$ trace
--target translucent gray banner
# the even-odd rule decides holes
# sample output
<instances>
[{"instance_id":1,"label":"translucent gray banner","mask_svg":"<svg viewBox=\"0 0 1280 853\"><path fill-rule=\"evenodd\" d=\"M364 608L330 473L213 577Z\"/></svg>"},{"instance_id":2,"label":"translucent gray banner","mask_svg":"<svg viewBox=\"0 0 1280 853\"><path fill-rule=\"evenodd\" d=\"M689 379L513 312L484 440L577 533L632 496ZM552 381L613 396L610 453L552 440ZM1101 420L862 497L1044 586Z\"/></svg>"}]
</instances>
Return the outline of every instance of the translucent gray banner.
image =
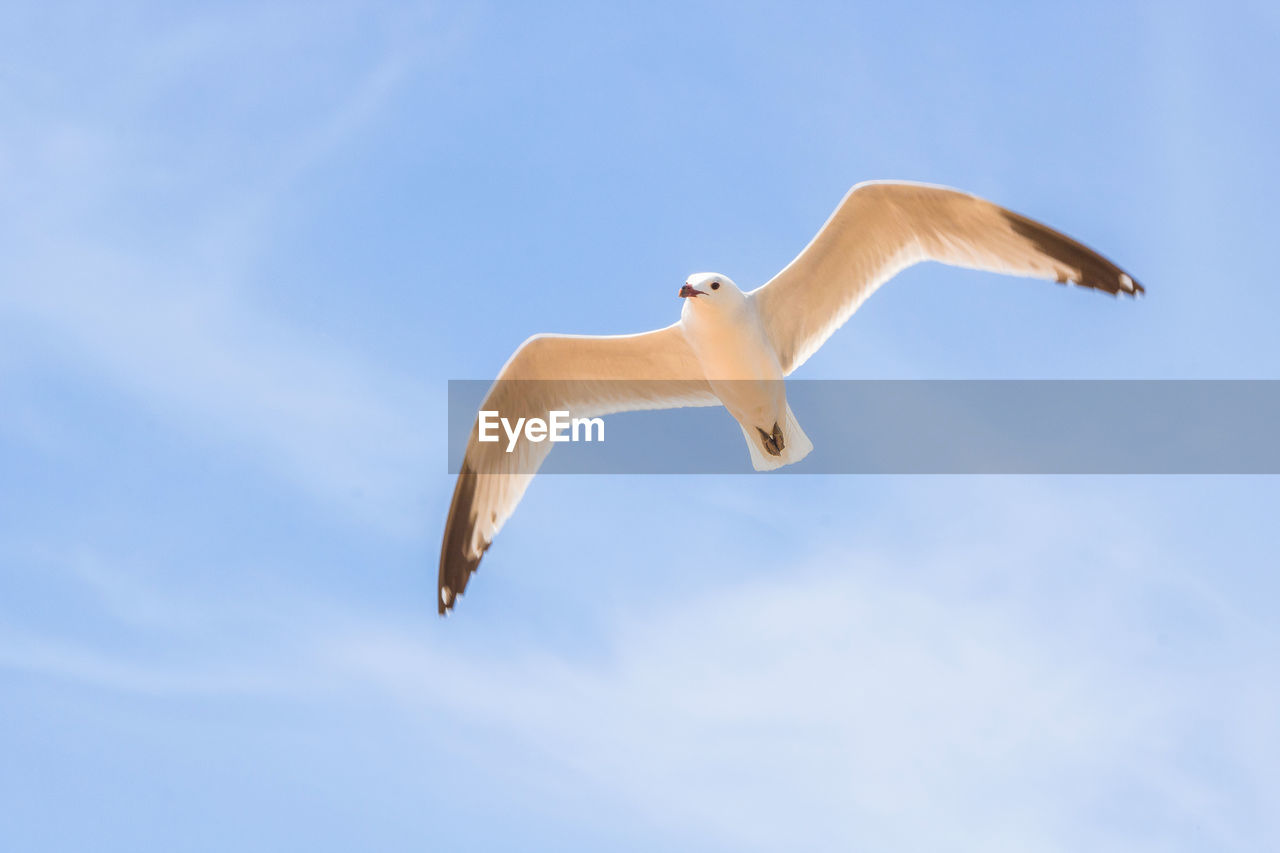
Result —
<instances>
[{"instance_id":1,"label":"translucent gray banner","mask_svg":"<svg viewBox=\"0 0 1280 853\"><path fill-rule=\"evenodd\" d=\"M778 471L810 474L1280 474L1280 380L1091 381L938 381L790 380L785 383L787 401L815 449L805 458ZM707 393L702 383L566 382L510 382L486 404L489 441L477 446L477 470L533 471L540 449L552 448L539 473L610 474L721 474L753 471L742 429L722 406L623 412L603 415L599 424L578 423L578 441L573 441L571 417L590 414L588 401L646 399L673 392L694 399ZM448 389L448 471L458 472L491 381L451 380ZM540 430L512 430L520 417L556 421L558 441L535 442ZM505 428L496 418L509 418Z\"/></svg>"}]
</instances>

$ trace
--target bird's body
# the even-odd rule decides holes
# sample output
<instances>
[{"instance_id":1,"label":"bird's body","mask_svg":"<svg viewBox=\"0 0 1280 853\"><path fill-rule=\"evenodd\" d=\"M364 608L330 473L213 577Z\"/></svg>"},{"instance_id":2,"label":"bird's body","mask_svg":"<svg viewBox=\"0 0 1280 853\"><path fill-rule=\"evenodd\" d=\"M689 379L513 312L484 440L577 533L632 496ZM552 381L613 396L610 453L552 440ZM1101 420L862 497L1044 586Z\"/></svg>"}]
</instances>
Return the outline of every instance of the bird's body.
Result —
<instances>
[{"instance_id":1,"label":"bird's body","mask_svg":"<svg viewBox=\"0 0 1280 853\"><path fill-rule=\"evenodd\" d=\"M700 273L689 278L685 286L699 295L686 298L679 326L694 353L712 392L741 426L751 452L752 463L759 471L798 461L812 448L803 433L792 436L784 428L792 417L787 403L783 371L759 313L757 303L726 276L714 273ZM701 304L696 301L712 293L717 297ZM781 436L781 443L772 441L776 433Z\"/></svg>"},{"instance_id":2,"label":"bird's body","mask_svg":"<svg viewBox=\"0 0 1280 853\"><path fill-rule=\"evenodd\" d=\"M679 323L647 333L616 336L537 335L525 342L507 361L481 407L508 416L545 418L551 410L568 410L576 416L593 416L628 410L723 405L741 425L753 467L765 471L801 460L812 448L786 400L785 378L805 362L880 285L905 268L924 260L1080 285L1114 295L1144 292L1133 278L1102 256L1053 229L970 194L942 187L904 182L870 182L854 186L807 247L768 283L746 293L722 273L692 275L678 293L684 300ZM550 445L524 442L512 453L481 441L473 427L446 524L439 571L439 613L446 613L456 602L499 529L517 505Z\"/></svg>"}]
</instances>

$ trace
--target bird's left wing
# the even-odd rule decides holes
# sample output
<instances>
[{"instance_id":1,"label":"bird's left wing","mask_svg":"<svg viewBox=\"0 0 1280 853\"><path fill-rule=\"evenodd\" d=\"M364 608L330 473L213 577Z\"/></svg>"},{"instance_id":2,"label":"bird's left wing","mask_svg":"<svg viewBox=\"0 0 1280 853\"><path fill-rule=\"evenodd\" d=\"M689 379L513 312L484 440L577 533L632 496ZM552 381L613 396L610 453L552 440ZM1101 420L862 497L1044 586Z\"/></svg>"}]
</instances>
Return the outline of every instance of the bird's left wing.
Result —
<instances>
[{"instance_id":1,"label":"bird's left wing","mask_svg":"<svg viewBox=\"0 0 1280 853\"><path fill-rule=\"evenodd\" d=\"M1112 294L1144 292L1142 286L1109 260L1060 232L973 195L944 187L916 183L876 181L855 185L807 247L773 279L751 293L785 374L793 372L825 342L883 282L911 265L928 259L958 266L1077 284Z\"/></svg>"},{"instance_id":2,"label":"bird's left wing","mask_svg":"<svg viewBox=\"0 0 1280 853\"><path fill-rule=\"evenodd\" d=\"M517 418L548 418L551 411L567 411L571 417L591 417L624 411L718 404L678 323L652 332L618 336L581 336L539 335L529 339L507 361L481 407L515 423ZM438 610L442 615L452 608L498 531L511 515L552 443L520 441L509 454L505 437L499 442L479 442L477 427L473 426L446 522L439 565Z\"/></svg>"}]
</instances>

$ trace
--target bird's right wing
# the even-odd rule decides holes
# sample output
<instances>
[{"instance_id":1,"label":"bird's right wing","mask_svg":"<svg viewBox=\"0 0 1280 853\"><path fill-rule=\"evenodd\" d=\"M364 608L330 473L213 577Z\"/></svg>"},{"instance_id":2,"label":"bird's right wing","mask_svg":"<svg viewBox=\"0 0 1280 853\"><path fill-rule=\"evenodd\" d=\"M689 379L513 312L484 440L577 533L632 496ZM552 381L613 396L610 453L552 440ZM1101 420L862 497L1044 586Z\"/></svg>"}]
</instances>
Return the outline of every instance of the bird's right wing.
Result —
<instances>
[{"instance_id":1,"label":"bird's right wing","mask_svg":"<svg viewBox=\"0 0 1280 853\"><path fill-rule=\"evenodd\" d=\"M807 247L774 278L752 293L785 374L790 374L822 345L880 285L905 268L930 259L952 265L1076 284L1112 294L1144 292L1142 286L1108 259L1054 229L968 193L929 184L877 181L855 185Z\"/></svg>"},{"instance_id":2,"label":"bird's right wing","mask_svg":"<svg viewBox=\"0 0 1280 853\"><path fill-rule=\"evenodd\" d=\"M678 323L655 331L635 335L605 336L539 335L529 339L507 361L481 407L515 423L515 418L547 418L552 410L569 412L571 417L591 417L625 411L719 404L707 383L700 366ZM505 436L498 442L479 442L477 426L473 426L447 519L440 558L438 585L438 611L444 615L461 595L490 543L517 505L543 459L550 452L551 442L519 441L512 452L507 453Z\"/></svg>"}]
</instances>

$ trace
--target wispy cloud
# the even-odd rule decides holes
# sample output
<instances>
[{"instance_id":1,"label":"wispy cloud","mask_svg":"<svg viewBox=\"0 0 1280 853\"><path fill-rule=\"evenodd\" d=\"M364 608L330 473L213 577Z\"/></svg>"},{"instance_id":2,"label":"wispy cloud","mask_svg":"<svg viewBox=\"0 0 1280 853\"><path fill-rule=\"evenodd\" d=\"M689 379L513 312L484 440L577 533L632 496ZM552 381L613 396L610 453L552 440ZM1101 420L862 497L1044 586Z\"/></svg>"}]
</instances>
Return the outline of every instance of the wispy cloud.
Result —
<instances>
[{"instance_id":1,"label":"wispy cloud","mask_svg":"<svg viewBox=\"0 0 1280 853\"><path fill-rule=\"evenodd\" d=\"M391 103L398 85L421 66L425 51L436 43L428 14L409 6L385 15L384 50L376 55L339 58L353 73L332 86L341 96L330 102L297 107L290 89L274 77L235 67L237 19L205 17L169 32L135 33L114 48L130 55L120 86L94 112L16 105L9 117L15 132L0 161L14 184L7 213L14 223L1 267L0 329L38 328L42 351L57 353L59 370L70 365L123 391L186 429L211 435L254 453L270 469L351 515L402 532L412 530L414 479L424 468L429 441L421 426L426 405L421 384L265 309L244 290L244 278L279 212L279 198L340 150ZM243 148L245 168L234 182L184 166L179 185L164 178L165 164L186 164L185 145L206 143L175 133L158 137L146 130L149 110L167 109L210 70L219 72L220 91L253 91L247 104L220 105L226 110L278 110L274 137L229 137L221 144ZM300 8L291 16L268 15L267 26L243 28L253 39L276 33L276 62L308 64L316 49L338 43L351 22L331 9L318 16ZM152 235L144 245L113 239L115 217L135 215L136 198L158 195L177 214L167 220L150 216L133 231ZM222 150L218 162L235 162L234 150Z\"/></svg>"},{"instance_id":2,"label":"wispy cloud","mask_svg":"<svg viewBox=\"0 0 1280 853\"><path fill-rule=\"evenodd\" d=\"M207 663L193 644L178 668L161 654L118 655L25 637L6 641L3 665L104 689L191 694L217 689L308 699L323 689L329 702L370 702L401 707L419 720L424 735L462 753L478 773L508 774L513 764L536 763L534 788L556 778L599 791L651 827L662 826L738 849L870 847L913 850L1244 849L1280 835L1269 804L1280 791L1280 742L1272 725L1280 709L1273 668L1280 637L1222 594L1210 595L1142 530L1099 521L1084 544L1057 522L1071 501L1046 489L1028 505L1020 488L975 494L984 512L1008 522L1003 535L986 528L970 548L951 541L905 553L831 547L771 575L618 612L593 655L572 655L537 646L467 648L450 624L425 614L421 621L334 603L300 607L285 589L246 622L229 597L174 604L174 612L205 608L186 633L213 631L232 623L261 642L250 667L225 653ZM94 563L105 606L140 630L184 633L151 617L166 608L154 589L116 582ZM1171 617L1179 623L1176 642L1164 630Z\"/></svg>"},{"instance_id":3,"label":"wispy cloud","mask_svg":"<svg viewBox=\"0 0 1280 853\"><path fill-rule=\"evenodd\" d=\"M1084 623L1067 636L1054 636L1019 618L1017 598L964 603L892 580L902 567L851 559L828 562L798 583L758 583L731 589L620 625L605 665L584 665L536 655L500 662L441 652L427 642L387 633L349 638L334 649L340 663L406 701L450 713L528 748L535 747L644 812L656 823L679 823L740 847L840 849L864 845L896 849L1120 850L1114 834L1094 819L1114 802L1145 800L1171 832L1199 833L1210 848L1234 849L1277 832L1258 789L1231 784L1269 770L1278 755L1256 749L1267 742L1265 715L1280 708L1277 690L1241 690L1269 676L1264 659L1244 654L1229 672L1171 661L1116 624ZM1254 723L1234 744L1203 728L1225 698ZM1187 764L1198 750L1210 751L1229 779L1218 789ZM1195 849L1198 841L1128 837L1125 849ZM1217 653L1229 657L1245 650L1234 642Z\"/></svg>"},{"instance_id":4,"label":"wispy cloud","mask_svg":"<svg viewBox=\"0 0 1280 853\"><path fill-rule=\"evenodd\" d=\"M13 672L71 681L89 687L159 696L192 695L225 696L297 694L298 680L288 678L287 671L274 666L269 668L247 667L240 663L210 665L206 660L198 667L187 669L177 666L163 667L129 660L40 636L3 628L0 632L0 668Z\"/></svg>"},{"instance_id":5,"label":"wispy cloud","mask_svg":"<svg viewBox=\"0 0 1280 853\"><path fill-rule=\"evenodd\" d=\"M426 467L428 444L420 424L425 407L421 388L342 349L275 320L216 289L163 286L164 274L109 254L91 254L82 247L72 260L62 261L54 250L41 270L29 269L25 280L34 286L12 294L6 306L42 327L81 370L120 389L189 430L212 434L250 450L265 466L355 516L382 523L392 530L408 529L415 476Z\"/></svg>"}]
</instances>

